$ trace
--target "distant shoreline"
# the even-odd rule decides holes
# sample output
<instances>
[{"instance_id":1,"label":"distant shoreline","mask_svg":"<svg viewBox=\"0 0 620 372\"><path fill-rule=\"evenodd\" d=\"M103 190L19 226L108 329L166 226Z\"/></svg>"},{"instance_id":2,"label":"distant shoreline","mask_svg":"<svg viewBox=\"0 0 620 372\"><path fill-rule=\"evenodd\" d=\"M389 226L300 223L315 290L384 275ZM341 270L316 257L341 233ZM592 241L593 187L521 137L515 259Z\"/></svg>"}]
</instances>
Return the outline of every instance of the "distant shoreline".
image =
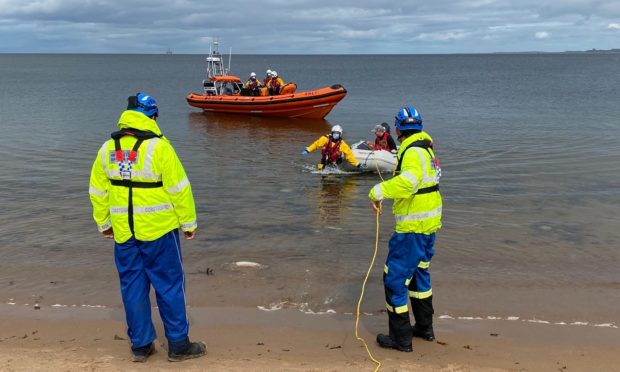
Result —
<instances>
[{"instance_id":1,"label":"distant shoreline","mask_svg":"<svg viewBox=\"0 0 620 372\"><path fill-rule=\"evenodd\" d=\"M510 52L493 52L493 54L620 54L620 49L614 49L608 49L602 50L594 49L582 51L569 51L557 52L535 51Z\"/></svg>"},{"instance_id":2,"label":"distant shoreline","mask_svg":"<svg viewBox=\"0 0 620 372\"><path fill-rule=\"evenodd\" d=\"M363 54L359 53L343 54L252 54L232 54L236 56L370 56L423 55L494 55L498 54L513 55L555 54L620 54L620 48L614 48L612 49L593 49L581 51L561 51L557 52L543 51L508 51L486 52L457 52L435 53L417 53L409 54L385 53ZM203 55L206 53L172 53L172 51L167 51L164 53L142 53L102 52L10 52L0 51L0 55L163 55Z\"/></svg>"}]
</instances>

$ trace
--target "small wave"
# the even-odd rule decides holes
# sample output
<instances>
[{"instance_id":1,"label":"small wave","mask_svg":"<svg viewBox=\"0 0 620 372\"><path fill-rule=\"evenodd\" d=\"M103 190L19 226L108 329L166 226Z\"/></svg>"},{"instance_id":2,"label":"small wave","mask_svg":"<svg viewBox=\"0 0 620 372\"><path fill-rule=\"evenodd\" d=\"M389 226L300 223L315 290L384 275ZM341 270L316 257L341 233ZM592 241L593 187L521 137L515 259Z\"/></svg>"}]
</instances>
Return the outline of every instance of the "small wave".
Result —
<instances>
[{"instance_id":1,"label":"small wave","mask_svg":"<svg viewBox=\"0 0 620 372\"><path fill-rule=\"evenodd\" d=\"M298 303L287 301L283 301L278 303L273 303L267 306L257 306L258 310L269 312L276 311L284 309L296 309L305 314L313 315L317 315L336 314L337 312L332 309L328 309L324 311L315 311L309 308L309 304L305 302Z\"/></svg>"},{"instance_id":2,"label":"small wave","mask_svg":"<svg viewBox=\"0 0 620 372\"><path fill-rule=\"evenodd\" d=\"M282 303L278 304L272 304L270 307L258 306L257 307L259 310L268 312L280 310L282 309Z\"/></svg>"},{"instance_id":3,"label":"small wave","mask_svg":"<svg viewBox=\"0 0 620 372\"><path fill-rule=\"evenodd\" d=\"M576 321L568 323L563 321L553 322L537 319L522 319L517 316L509 316L504 318L499 316L454 316L447 314L443 314L436 318L449 321L454 320L477 321L485 320L500 321L514 321L521 320L521 322L549 325L557 325L588 326L593 327L619 329L620 327L613 322L603 323L593 323L580 321ZM267 312L278 311L284 309L295 309L305 314L312 315L322 315L337 314L336 310L330 309L322 311L315 311L309 308L308 303L304 302L298 303L287 301L283 301L278 303L273 303L267 306L257 306L257 309ZM97 308L108 308L104 305L94 305L86 304L78 305L54 304L48 306L51 308L79 307L92 309ZM4 304L12 306L19 305L15 302L9 301ZM361 314L367 316L372 316L376 315L375 313L363 312ZM344 312L343 315L348 315L355 316L353 312ZM29 306L29 304L24 304L21 306ZM156 305L153 309L157 309Z\"/></svg>"},{"instance_id":4,"label":"small wave","mask_svg":"<svg viewBox=\"0 0 620 372\"><path fill-rule=\"evenodd\" d=\"M532 319L528 320L522 320L525 321L532 323L546 324L550 324L550 322L548 321L541 320L535 319Z\"/></svg>"},{"instance_id":5,"label":"small wave","mask_svg":"<svg viewBox=\"0 0 620 372\"><path fill-rule=\"evenodd\" d=\"M514 321L521 320L521 322L552 325L565 325L586 326L590 326L602 328L611 328L616 329L620 328L620 327L612 323L607 323L591 324L587 322L576 321L571 323L563 322L565 321L553 322L547 321L534 318L535 319L522 319L517 316L510 316L505 318L498 316L488 316L484 317L476 316L459 316L457 317L446 314L438 316L438 319L447 320L465 320L469 321L480 320L499 320Z\"/></svg>"},{"instance_id":6,"label":"small wave","mask_svg":"<svg viewBox=\"0 0 620 372\"><path fill-rule=\"evenodd\" d=\"M47 307L54 308L64 308L69 307L76 308L74 307L93 308L107 308L107 306L105 305L94 305L86 304L78 305L74 304L70 305L57 303L55 304L50 305ZM13 306L18 305L18 303L10 301L4 304ZM39 309L43 307L39 303L35 303L33 306ZM20 306L30 306L32 305L28 303L25 303Z\"/></svg>"},{"instance_id":7,"label":"small wave","mask_svg":"<svg viewBox=\"0 0 620 372\"><path fill-rule=\"evenodd\" d=\"M330 175L351 175L360 174L360 172L356 170L347 171L336 167L328 167L321 170L316 168L316 166L308 165L303 165L301 170L314 174L318 174L327 176Z\"/></svg>"}]
</instances>

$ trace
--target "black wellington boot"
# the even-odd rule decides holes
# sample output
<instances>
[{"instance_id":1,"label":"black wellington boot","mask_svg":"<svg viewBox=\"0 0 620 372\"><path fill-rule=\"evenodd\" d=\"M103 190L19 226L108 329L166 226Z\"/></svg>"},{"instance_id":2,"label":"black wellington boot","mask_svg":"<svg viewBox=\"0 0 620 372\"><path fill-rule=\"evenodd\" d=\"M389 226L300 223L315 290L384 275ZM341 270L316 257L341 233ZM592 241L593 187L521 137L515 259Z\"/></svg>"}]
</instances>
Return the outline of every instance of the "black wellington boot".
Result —
<instances>
[{"instance_id":1,"label":"black wellington boot","mask_svg":"<svg viewBox=\"0 0 620 372\"><path fill-rule=\"evenodd\" d=\"M389 348L405 352L412 352L412 337L410 320L408 312L397 314L388 310L389 328L389 335L379 334L377 337L377 341L378 345L384 348Z\"/></svg>"},{"instance_id":2,"label":"black wellington boot","mask_svg":"<svg viewBox=\"0 0 620 372\"><path fill-rule=\"evenodd\" d=\"M378 334L376 340L377 344L381 347L386 348L393 349L404 352L411 352L413 351L412 346L411 344L407 346L400 345L396 342L388 335L382 334Z\"/></svg>"},{"instance_id":3,"label":"black wellington boot","mask_svg":"<svg viewBox=\"0 0 620 372\"><path fill-rule=\"evenodd\" d=\"M434 341L435 339L434 333L433 329L432 324L428 326L424 327L421 327L416 324L416 325L412 326L412 329L413 337L415 337L423 339L427 341Z\"/></svg>"},{"instance_id":4,"label":"black wellington boot","mask_svg":"<svg viewBox=\"0 0 620 372\"><path fill-rule=\"evenodd\" d=\"M434 341L435 339L433 327L433 317L434 311L432 301L432 295L430 297L423 299L410 298L411 302L413 315L415 320L415 324L412 328L413 337L421 338L427 341Z\"/></svg>"}]
</instances>

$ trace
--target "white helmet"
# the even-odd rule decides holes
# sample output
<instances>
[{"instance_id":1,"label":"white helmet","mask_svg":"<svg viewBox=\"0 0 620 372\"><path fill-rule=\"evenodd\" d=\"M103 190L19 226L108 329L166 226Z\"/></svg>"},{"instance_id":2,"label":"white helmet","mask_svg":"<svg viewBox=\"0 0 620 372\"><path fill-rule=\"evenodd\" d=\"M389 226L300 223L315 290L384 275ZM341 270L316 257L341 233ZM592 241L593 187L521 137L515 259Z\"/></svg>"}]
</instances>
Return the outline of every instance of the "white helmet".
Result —
<instances>
[{"instance_id":1,"label":"white helmet","mask_svg":"<svg viewBox=\"0 0 620 372\"><path fill-rule=\"evenodd\" d=\"M336 125L332 127L331 130L332 134L333 132L337 132L341 134L342 134L343 130L343 129L340 125Z\"/></svg>"},{"instance_id":2,"label":"white helmet","mask_svg":"<svg viewBox=\"0 0 620 372\"><path fill-rule=\"evenodd\" d=\"M256 77L256 73L255 72L251 72L250 77L253 78L251 77Z\"/></svg>"},{"instance_id":3,"label":"white helmet","mask_svg":"<svg viewBox=\"0 0 620 372\"><path fill-rule=\"evenodd\" d=\"M267 75L271 76L272 72L270 69L267 69L266 74Z\"/></svg>"},{"instance_id":4,"label":"white helmet","mask_svg":"<svg viewBox=\"0 0 620 372\"><path fill-rule=\"evenodd\" d=\"M277 77L278 75L276 71L275 70L271 72L271 76L273 77Z\"/></svg>"}]
</instances>

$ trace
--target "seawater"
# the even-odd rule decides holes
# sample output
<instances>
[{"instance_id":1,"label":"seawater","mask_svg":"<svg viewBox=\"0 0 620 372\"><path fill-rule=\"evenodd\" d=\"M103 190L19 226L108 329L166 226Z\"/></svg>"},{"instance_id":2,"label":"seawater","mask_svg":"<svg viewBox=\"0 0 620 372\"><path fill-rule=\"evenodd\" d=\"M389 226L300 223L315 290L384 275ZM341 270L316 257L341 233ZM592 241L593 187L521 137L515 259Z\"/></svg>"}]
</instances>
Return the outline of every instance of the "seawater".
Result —
<instances>
[{"instance_id":1,"label":"seawater","mask_svg":"<svg viewBox=\"0 0 620 372\"><path fill-rule=\"evenodd\" d=\"M272 56L232 55L232 73L244 78L253 70L260 76L269 67L303 91L339 83L348 89L348 94L324 120L302 120L206 114L185 104L185 94L200 91L205 68L204 55L20 55L0 54L0 301L24 304L39 298L44 306L58 303L121 306L111 242L98 236L88 200L88 177L96 152L112 131L129 95L142 91L155 96L161 108L159 124L176 149L192 183L200 223L198 239L183 243L189 305L194 306L234 306L291 307L309 311L353 312L374 249L376 221L367 198L368 190L380 180L377 174L320 176L307 169L319 159L315 153L301 159L298 152L335 124L343 125L348 143L371 136L373 125L386 121L392 125L394 114L403 105L414 105L423 115L425 127L434 139L443 170L444 225L437 235L436 255L431 265L437 313L455 316L516 316L554 321L617 322L620 303L620 220L618 216L620 173L620 54ZM381 278L386 246L394 224L387 202L380 223L380 240L377 260L369 281L363 308L374 313L384 306ZM235 261L254 261L263 265L260 269L235 267Z\"/></svg>"}]
</instances>

